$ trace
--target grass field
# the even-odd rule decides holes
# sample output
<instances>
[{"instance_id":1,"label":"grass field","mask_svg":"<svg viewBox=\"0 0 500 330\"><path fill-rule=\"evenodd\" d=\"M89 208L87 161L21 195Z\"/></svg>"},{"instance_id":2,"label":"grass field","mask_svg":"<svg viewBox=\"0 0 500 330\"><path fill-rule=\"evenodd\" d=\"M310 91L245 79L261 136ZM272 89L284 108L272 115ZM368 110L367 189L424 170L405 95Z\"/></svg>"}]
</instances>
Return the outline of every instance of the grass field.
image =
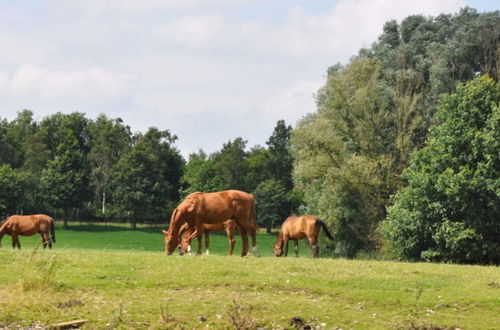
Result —
<instances>
[{"instance_id":1,"label":"grass field","mask_svg":"<svg viewBox=\"0 0 500 330\"><path fill-rule=\"evenodd\" d=\"M54 246L59 250L64 249L86 249L107 250L164 251L164 245L162 229L167 229L166 226L148 226L138 225L137 230L132 230L129 225L123 224L96 224L70 223L67 229L63 229L61 223L58 223L56 229L56 242ZM210 253L218 255L228 255L228 244L227 237L225 232L217 232L211 234L210 247ZM259 232L257 240L258 244L261 248L259 252L264 256L272 256L272 246L276 240L276 234L269 235L263 232ZM28 237L20 237L22 248L33 248L39 245L41 240L40 235ZM241 252L241 239L237 235L234 254L238 256ZM301 247L302 254L307 257L311 254L309 248L302 242ZM5 236L1 243L6 247L11 247L11 241L9 236ZM195 250L198 245L195 239L192 243Z\"/></svg>"},{"instance_id":2,"label":"grass field","mask_svg":"<svg viewBox=\"0 0 500 330\"><path fill-rule=\"evenodd\" d=\"M500 271L498 267L329 259L313 260L305 246L301 245L302 258L272 258L270 248L263 249L276 238L260 233L258 240L263 257L227 257L227 244L224 235L213 237L214 247L210 256L164 256L162 234L156 229L142 228L135 232L119 226L103 227L71 225L69 230L58 230L56 247L51 252L33 248L38 240L22 237L23 250L14 252L10 248L10 237L4 237L0 258L0 327L44 325L78 319L87 319L83 329L184 329L203 328L222 329L241 328L290 329L302 321L313 328L328 329L447 329L498 329L500 306Z\"/></svg>"}]
</instances>

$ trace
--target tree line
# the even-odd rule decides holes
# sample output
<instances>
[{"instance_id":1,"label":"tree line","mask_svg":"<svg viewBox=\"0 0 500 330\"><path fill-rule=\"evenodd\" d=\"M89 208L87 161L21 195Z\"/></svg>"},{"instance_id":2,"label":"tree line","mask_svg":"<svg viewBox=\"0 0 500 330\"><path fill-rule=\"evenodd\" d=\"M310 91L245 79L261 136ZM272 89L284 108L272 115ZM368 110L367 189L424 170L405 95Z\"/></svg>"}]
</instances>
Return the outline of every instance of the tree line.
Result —
<instances>
[{"instance_id":1,"label":"tree line","mask_svg":"<svg viewBox=\"0 0 500 330\"><path fill-rule=\"evenodd\" d=\"M267 143L268 147L255 146L248 151L246 147L247 142L240 137L225 143L221 150L209 155L201 150L190 155L187 162L175 146L176 137L167 130L163 131L151 126L146 133L132 133L130 128L120 118L112 119L100 114L95 121L78 112L67 114L58 113L44 118L39 122L34 120L32 110L22 110L13 121L0 120L0 212L4 214L44 212L55 215L65 220L72 219L99 220L129 222L135 227L138 222L165 223L181 198L194 191L213 191L236 189L253 192L262 199L260 214L261 223L270 230L273 222L284 217L300 204L300 196L292 192L292 161L289 151L291 127L281 120L277 122L275 130Z\"/></svg>"},{"instance_id":2,"label":"tree line","mask_svg":"<svg viewBox=\"0 0 500 330\"><path fill-rule=\"evenodd\" d=\"M293 128L280 119L265 146L248 147L242 136L224 143L219 151L207 155L202 149L184 159L175 147L176 135L152 127L145 133L133 133L121 119L110 119L103 115L91 121L81 113L64 114L58 113L35 122L31 111L22 110L14 121L0 120L0 211L5 213L43 211L60 214L63 218L104 219L131 222L164 222L182 197L194 191L243 190L256 195L259 224L270 230L292 213L317 215L328 223L336 240L321 242L332 255L353 257L366 251L403 259L481 263L500 263L500 149L499 140L500 15L498 11L483 13L465 7L459 13L434 17L410 16L400 22L390 21L384 25L383 32L371 47L363 49L346 64L337 64L328 68L325 84L316 95L317 111L304 116Z\"/></svg>"}]
</instances>

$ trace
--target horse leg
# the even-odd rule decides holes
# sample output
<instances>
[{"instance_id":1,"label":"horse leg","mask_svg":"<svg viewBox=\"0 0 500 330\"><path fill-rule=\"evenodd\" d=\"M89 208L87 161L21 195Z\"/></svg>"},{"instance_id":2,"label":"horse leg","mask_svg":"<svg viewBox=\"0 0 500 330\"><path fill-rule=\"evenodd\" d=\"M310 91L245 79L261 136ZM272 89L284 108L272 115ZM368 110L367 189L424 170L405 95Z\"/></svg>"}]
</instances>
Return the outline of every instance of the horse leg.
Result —
<instances>
[{"instance_id":1,"label":"horse leg","mask_svg":"<svg viewBox=\"0 0 500 330\"><path fill-rule=\"evenodd\" d=\"M205 241L205 250L206 248L205 254L208 255L209 255L209 231L207 230L204 231Z\"/></svg>"},{"instance_id":2,"label":"horse leg","mask_svg":"<svg viewBox=\"0 0 500 330\"><path fill-rule=\"evenodd\" d=\"M229 242L229 255L232 256L233 254L234 248L234 244L236 241L234 238L234 231L232 227L228 226L226 226L226 229L227 239Z\"/></svg>"},{"instance_id":3,"label":"horse leg","mask_svg":"<svg viewBox=\"0 0 500 330\"><path fill-rule=\"evenodd\" d=\"M50 238L48 233L43 233L42 235L41 233L43 245L44 250L48 245L49 249L53 248L52 247L52 242Z\"/></svg>"},{"instance_id":4,"label":"horse leg","mask_svg":"<svg viewBox=\"0 0 500 330\"><path fill-rule=\"evenodd\" d=\"M252 251L255 257L260 257L260 255L257 249L256 242L256 232L255 228L251 230L252 247Z\"/></svg>"},{"instance_id":5,"label":"horse leg","mask_svg":"<svg viewBox=\"0 0 500 330\"><path fill-rule=\"evenodd\" d=\"M242 238L242 252L241 256L243 257L247 255L248 253L249 248L248 239L248 234L246 229L242 228L241 227L240 234Z\"/></svg>"},{"instance_id":6,"label":"horse leg","mask_svg":"<svg viewBox=\"0 0 500 330\"><path fill-rule=\"evenodd\" d=\"M310 243L314 259L315 258L319 258L319 250L318 239L316 238L309 238Z\"/></svg>"},{"instance_id":7,"label":"horse leg","mask_svg":"<svg viewBox=\"0 0 500 330\"><path fill-rule=\"evenodd\" d=\"M294 239L294 243L295 257L298 257L298 251L299 253L298 244L298 239Z\"/></svg>"},{"instance_id":8,"label":"horse leg","mask_svg":"<svg viewBox=\"0 0 500 330\"><path fill-rule=\"evenodd\" d=\"M288 246L289 240L288 238L284 238L284 255L286 258L288 251Z\"/></svg>"},{"instance_id":9,"label":"horse leg","mask_svg":"<svg viewBox=\"0 0 500 330\"><path fill-rule=\"evenodd\" d=\"M13 233L12 236L12 246L15 251L16 247L18 247L18 249L21 249L21 247L18 235Z\"/></svg>"},{"instance_id":10,"label":"horse leg","mask_svg":"<svg viewBox=\"0 0 500 330\"><path fill-rule=\"evenodd\" d=\"M199 222L197 222L196 225L196 231L198 242L198 255L202 255L202 246L203 228L203 224Z\"/></svg>"}]
</instances>

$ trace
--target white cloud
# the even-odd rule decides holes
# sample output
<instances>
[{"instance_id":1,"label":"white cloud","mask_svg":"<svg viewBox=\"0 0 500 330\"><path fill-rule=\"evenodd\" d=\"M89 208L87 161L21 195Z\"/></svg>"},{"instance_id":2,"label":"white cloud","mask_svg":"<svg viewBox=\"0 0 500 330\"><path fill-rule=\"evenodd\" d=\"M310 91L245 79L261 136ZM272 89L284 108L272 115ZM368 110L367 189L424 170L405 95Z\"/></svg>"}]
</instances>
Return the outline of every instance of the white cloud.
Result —
<instances>
[{"instance_id":1,"label":"white cloud","mask_svg":"<svg viewBox=\"0 0 500 330\"><path fill-rule=\"evenodd\" d=\"M144 130L153 125L179 135L179 144L189 152L201 147L207 150L218 150L224 142L239 136L261 145L271 133L276 120L285 119L290 125L306 114L315 110L314 94L322 84L328 67L338 62L345 62L361 48L370 46L382 31L383 23L393 18L399 21L411 14L433 15L455 12L466 3L462 0L429 0L409 1L387 0L334 0L329 7L323 1L275 0L108 0L70 0L63 2L51 0L33 8L15 4L0 5L0 42L8 51L0 52L0 106L3 116L15 117L15 111L28 107L38 115L46 115L56 111L71 111L76 108L92 117L104 111L109 117L121 117L135 130ZM201 130L211 139L196 136L197 126L208 125Z\"/></svg>"},{"instance_id":2,"label":"white cloud","mask_svg":"<svg viewBox=\"0 0 500 330\"><path fill-rule=\"evenodd\" d=\"M208 46L214 41L223 30L224 26L224 20L222 15L217 15L203 15L199 16L191 15L185 16L168 23L156 27L153 32L154 35L163 40L171 41L182 45L186 45L192 47Z\"/></svg>"},{"instance_id":3,"label":"white cloud","mask_svg":"<svg viewBox=\"0 0 500 330\"><path fill-rule=\"evenodd\" d=\"M36 65L26 64L20 66L10 79L5 73L2 80L7 92L15 96L32 97L38 98L45 102L55 101L63 99L77 100L103 98L109 99L117 97L120 93L124 92L132 78L130 74L115 73L100 67L92 67L69 71L55 71Z\"/></svg>"}]
</instances>

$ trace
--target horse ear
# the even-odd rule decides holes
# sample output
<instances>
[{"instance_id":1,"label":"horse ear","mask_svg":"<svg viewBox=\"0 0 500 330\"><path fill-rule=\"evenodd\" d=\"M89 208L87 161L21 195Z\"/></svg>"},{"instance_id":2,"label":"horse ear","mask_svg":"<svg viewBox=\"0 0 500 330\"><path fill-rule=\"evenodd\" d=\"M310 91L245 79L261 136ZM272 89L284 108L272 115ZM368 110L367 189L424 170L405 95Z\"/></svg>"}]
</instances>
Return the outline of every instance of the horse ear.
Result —
<instances>
[{"instance_id":1,"label":"horse ear","mask_svg":"<svg viewBox=\"0 0 500 330\"><path fill-rule=\"evenodd\" d=\"M162 230L162 231L164 234L165 235L169 234L168 233L166 230Z\"/></svg>"}]
</instances>

